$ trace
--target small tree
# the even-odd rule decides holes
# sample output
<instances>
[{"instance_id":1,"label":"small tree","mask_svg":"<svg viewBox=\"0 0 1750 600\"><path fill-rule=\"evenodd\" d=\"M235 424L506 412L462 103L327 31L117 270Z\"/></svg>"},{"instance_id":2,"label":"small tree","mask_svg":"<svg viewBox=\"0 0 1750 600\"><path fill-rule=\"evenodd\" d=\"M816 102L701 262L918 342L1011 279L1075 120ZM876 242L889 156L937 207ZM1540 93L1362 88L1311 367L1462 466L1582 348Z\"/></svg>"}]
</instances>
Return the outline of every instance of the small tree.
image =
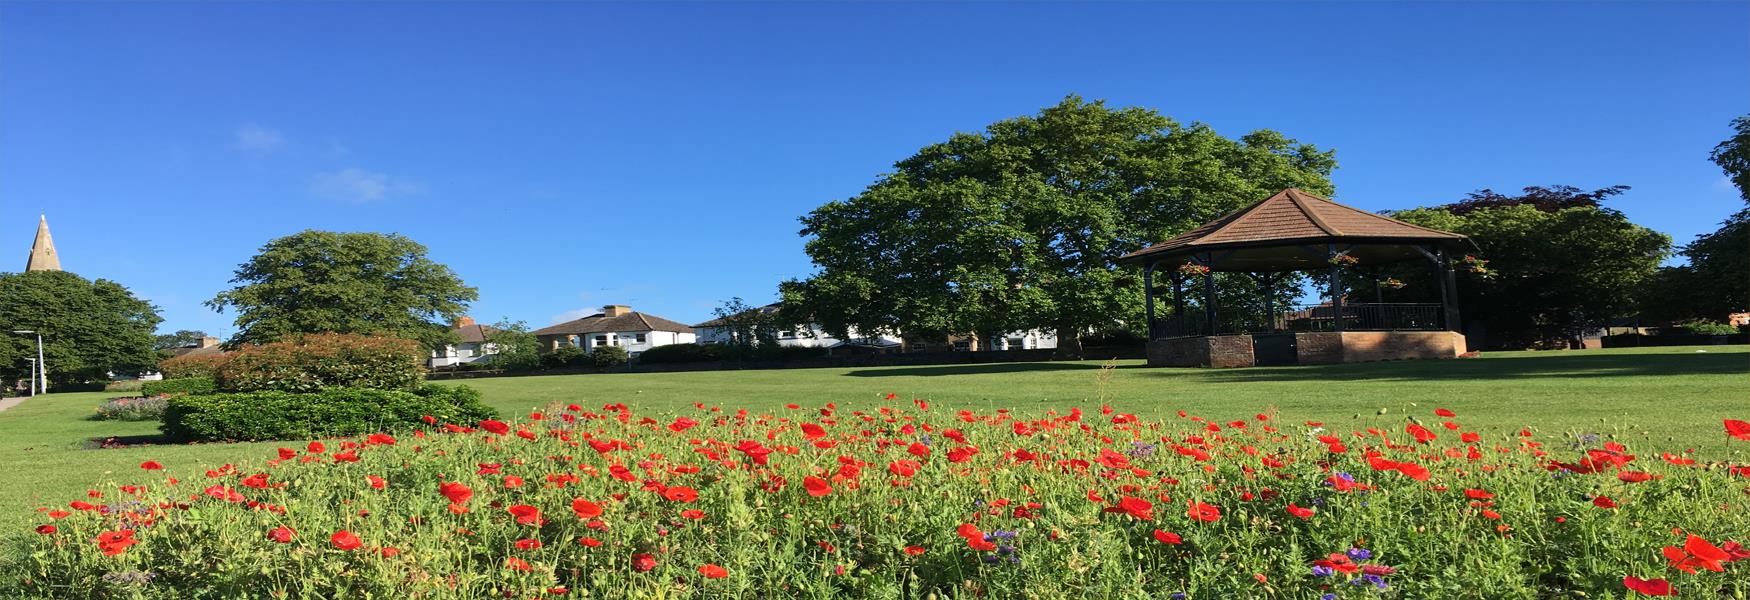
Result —
<instances>
[{"instance_id":1,"label":"small tree","mask_svg":"<svg viewBox=\"0 0 1750 600\"><path fill-rule=\"evenodd\" d=\"M541 360L538 341L524 321L512 321L506 318L492 325L485 337L486 348L491 351L490 364L497 368L516 371L533 369L539 367Z\"/></svg>"},{"instance_id":2,"label":"small tree","mask_svg":"<svg viewBox=\"0 0 1750 600\"><path fill-rule=\"evenodd\" d=\"M766 307L750 307L739 297L733 297L723 303L712 312L730 333L730 344L745 347L775 344L779 325L777 311Z\"/></svg>"}]
</instances>

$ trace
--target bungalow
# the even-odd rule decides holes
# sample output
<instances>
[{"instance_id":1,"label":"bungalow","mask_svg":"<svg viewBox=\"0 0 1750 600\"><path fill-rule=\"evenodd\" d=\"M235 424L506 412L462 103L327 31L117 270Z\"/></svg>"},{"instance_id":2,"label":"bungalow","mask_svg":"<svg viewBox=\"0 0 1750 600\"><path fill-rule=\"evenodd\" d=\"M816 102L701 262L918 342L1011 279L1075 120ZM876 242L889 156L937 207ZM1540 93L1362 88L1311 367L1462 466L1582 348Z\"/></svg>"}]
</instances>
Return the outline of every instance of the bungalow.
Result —
<instances>
[{"instance_id":1,"label":"bungalow","mask_svg":"<svg viewBox=\"0 0 1750 600\"><path fill-rule=\"evenodd\" d=\"M487 343L487 337L498 330L493 327L477 324L473 318L464 315L456 321L451 330L459 338L459 342L432 351L429 363L430 368L445 367L484 360L498 351L494 345Z\"/></svg>"},{"instance_id":2,"label":"bungalow","mask_svg":"<svg viewBox=\"0 0 1750 600\"><path fill-rule=\"evenodd\" d=\"M532 332L537 338L541 351L545 352L568 346L591 351L596 348L618 345L634 356L648 349L664 345L694 343L696 338L694 328L665 318L633 311L627 305L607 305L600 313L550 326Z\"/></svg>"},{"instance_id":3,"label":"bungalow","mask_svg":"<svg viewBox=\"0 0 1750 600\"><path fill-rule=\"evenodd\" d=\"M913 352L1052 349L1058 347L1055 334L1038 330L1014 332L982 341L970 336L949 336L945 341L931 342L908 335L888 335L862 336L854 329L850 330L851 339L841 340L827 333L817 324L806 324L799 326L785 326L774 333L778 345L789 347L824 347L834 352ZM700 344L733 343L733 333L725 319L719 318L694 325ZM751 310L766 314L775 313L781 305L774 303Z\"/></svg>"}]
</instances>

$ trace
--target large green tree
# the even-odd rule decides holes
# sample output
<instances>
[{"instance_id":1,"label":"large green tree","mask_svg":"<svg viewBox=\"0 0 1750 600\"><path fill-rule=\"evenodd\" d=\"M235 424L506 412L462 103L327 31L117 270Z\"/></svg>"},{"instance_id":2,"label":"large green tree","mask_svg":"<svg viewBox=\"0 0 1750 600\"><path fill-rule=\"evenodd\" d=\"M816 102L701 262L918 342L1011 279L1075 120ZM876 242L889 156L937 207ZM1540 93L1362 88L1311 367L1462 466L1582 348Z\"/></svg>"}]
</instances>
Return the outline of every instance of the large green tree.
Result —
<instances>
[{"instance_id":1,"label":"large green tree","mask_svg":"<svg viewBox=\"0 0 1750 600\"><path fill-rule=\"evenodd\" d=\"M1032 327L1057 331L1061 348L1076 353L1082 331L1141 323L1141 277L1115 263L1116 258L1291 186L1330 195L1334 155L1270 131L1256 131L1234 141L1201 124L1183 125L1150 109L1110 107L1073 96L1037 114L997 122L978 133L959 133L916 152L855 197L827 203L801 218L807 251L819 270L813 277L781 286L786 305L801 307L828 332L844 337L851 328L865 336L881 332L939 337L951 334L993 335Z\"/></svg>"},{"instance_id":2,"label":"large green tree","mask_svg":"<svg viewBox=\"0 0 1750 600\"><path fill-rule=\"evenodd\" d=\"M158 335L154 337L154 348L160 350L168 350L187 347L197 344L208 335L203 331L197 330L179 330L173 333Z\"/></svg>"},{"instance_id":3,"label":"large green tree","mask_svg":"<svg viewBox=\"0 0 1750 600\"><path fill-rule=\"evenodd\" d=\"M1729 314L1750 310L1750 205L1727 217L1716 231L1701 235L1680 250L1688 264L1666 268L1646 287L1644 300L1647 316L1660 319L1698 319L1722 322ZM1750 204L1750 115L1733 120L1733 136L1716 146L1710 156L1735 185L1746 203Z\"/></svg>"},{"instance_id":4,"label":"large green tree","mask_svg":"<svg viewBox=\"0 0 1750 600\"><path fill-rule=\"evenodd\" d=\"M1467 235L1478 247L1493 275L1462 280L1458 287L1461 312L1467 331L1482 338L1471 343L1493 348L1525 347L1542 341L1572 339L1586 329L1634 312L1636 291L1670 253L1670 236L1631 223L1622 213L1602 206L1601 201L1628 190L1624 185L1587 192L1569 186L1527 187L1521 195L1511 196L1483 190L1456 204L1396 212L1393 217L1415 224Z\"/></svg>"},{"instance_id":5,"label":"large green tree","mask_svg":"<svg viewBox=\"0 0 1750 600\"><path fill-rule=\"evenodd\" d=\"M0 355L0 372L5 380L28 379L29 364L25 359L37 357L35 336L13 334L14 329L41 332L49 378L52 384L107 380L109 372L132 375L151 369L159 358L153 346L155 328L161 321L156 308L116 282L100 279L93 281L61 270L0 274Z\"/></svg>"},{"instance_id":6,"label":"large green tree","mask_svg":"<svg viewBox=\"0 0 1750 600\"><path fill-rule=\"evenodd\" d=\"M232 283L239 284L205 303L215 310L235 309L238 331L228 344L273 342L294 334L325 332L370 334L382 333L419 341L432 348L455 340L447 324L462 316L469 302L477 299L477 289L467 286L448 267L428 259L426 247L399 234L345 233L309 230L270 241L257 254L237 269Z\"/></svg>"}]
</instances>

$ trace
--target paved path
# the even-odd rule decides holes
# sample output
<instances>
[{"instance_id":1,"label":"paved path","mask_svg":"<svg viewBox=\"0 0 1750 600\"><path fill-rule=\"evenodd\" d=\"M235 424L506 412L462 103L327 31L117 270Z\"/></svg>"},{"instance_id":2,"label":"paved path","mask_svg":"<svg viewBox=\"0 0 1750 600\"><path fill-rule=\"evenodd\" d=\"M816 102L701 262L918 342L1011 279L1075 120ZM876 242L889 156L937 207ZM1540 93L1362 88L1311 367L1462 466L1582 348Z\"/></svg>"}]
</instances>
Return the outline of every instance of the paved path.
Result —
<instances>
[{"instance_id":1,"label":"paved path","mask_svg":"<svg viewBox=\"0 0 1750 600\"><path fill-rule=\"evenodd\" d=\"M20 397L13 397L0 399L0 413L19 404L30 398L26 396L22 396Z\"/></svg>"}]
</instances>

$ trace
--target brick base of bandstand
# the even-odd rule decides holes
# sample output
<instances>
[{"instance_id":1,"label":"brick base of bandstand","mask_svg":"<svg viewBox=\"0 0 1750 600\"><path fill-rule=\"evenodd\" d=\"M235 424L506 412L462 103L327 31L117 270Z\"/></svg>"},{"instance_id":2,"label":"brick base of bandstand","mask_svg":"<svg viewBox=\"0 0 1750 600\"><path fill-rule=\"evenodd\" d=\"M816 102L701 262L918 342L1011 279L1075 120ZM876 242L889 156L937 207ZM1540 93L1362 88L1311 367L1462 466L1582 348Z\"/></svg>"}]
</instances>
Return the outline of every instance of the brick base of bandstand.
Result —
<instances>
[{"instance_id":1,"label":"brick base of bandstand","mask_svg":"<svg viewBox=\"0 0 1750 600\"><path fill-rule=\"evenodd\" d=\"M1294 333L1294 364L1305 365L1416 359L1455 358L1467 351L1465 337L1460 333L1449 331L1347 331ZM1195 367L1245 367L1256 366L1253 335L1224 335L1220 336L1197 336L1154 340L1147 343L1148 366Z\"/></svg>"}]
</instances>

